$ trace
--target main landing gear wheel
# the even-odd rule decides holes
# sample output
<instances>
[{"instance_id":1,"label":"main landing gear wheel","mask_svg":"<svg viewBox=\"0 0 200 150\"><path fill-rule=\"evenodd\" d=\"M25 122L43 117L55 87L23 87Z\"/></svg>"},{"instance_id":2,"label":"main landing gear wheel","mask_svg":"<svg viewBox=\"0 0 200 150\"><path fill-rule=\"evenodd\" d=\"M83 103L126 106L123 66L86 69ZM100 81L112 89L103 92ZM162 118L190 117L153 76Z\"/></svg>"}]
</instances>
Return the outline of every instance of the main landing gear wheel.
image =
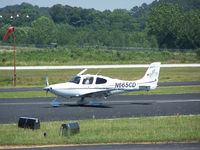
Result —
<instances>
[{"instance_id":1,"label":"main landing gear wheel","mask_svg":"<svg viewBox=\"0 0 200 150\"><path fill-rule=\"evenodd\" d=\"M91 101L91 103L92 106L101 106L105 104L105 101L95 100L97 99Z\"/></svg>"}]
</instances>

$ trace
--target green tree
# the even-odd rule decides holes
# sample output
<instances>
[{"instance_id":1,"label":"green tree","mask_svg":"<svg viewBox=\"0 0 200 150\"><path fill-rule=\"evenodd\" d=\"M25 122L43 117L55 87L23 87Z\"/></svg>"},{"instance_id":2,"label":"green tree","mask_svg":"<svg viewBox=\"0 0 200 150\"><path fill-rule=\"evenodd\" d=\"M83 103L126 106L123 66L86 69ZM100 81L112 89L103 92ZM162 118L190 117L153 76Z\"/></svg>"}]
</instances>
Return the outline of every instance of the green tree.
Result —
<instances>
[{"instance_id":1,"label":"green tree","mask_svg":"<svg viewBox=\"0 0 200 150\"><path fill-rule=\"evenodd\" d=\"M18 44L23 44L30 43L30 39L29 35L31 30L31 27L15 27L16 42Z\"/></svg>"},{"instance_id":2,"label":"green tree","mask_svg":"<svg viewBox=\"0 0 200 150\"><path fill-rule=\"evenodd\" d=\"M190 11L186 12L181 8L177 5L174 6L173 4L169 3L162 3L156 8L152 9L152 10L148 16L147 24L148 30L149 35L155 35L157 39L160 48L170 48L189 49L193 49L199 47L200 47L200 27L199 29L200 23L200 15L199 11Z\"/></svg>"},{"instance_id":3,"label":"green tree","mask_svg":"<svg viewBox=\"0 0 200 150\"><path fill-rule=\"evenodd\" d=\"M200 11L190 11L185 13L184 13L182 17L179 22L179 28L177 34L176 45L178 45L178 47L186 49L195 49L200 47Z\"/></svg>"},{"instance_id":4,"label":"green tree","mask_svg":"<svg viewBox=\"0 0 200 150\"><path fill-rule=\"evenodd\" d=\"M148 16L147 22L147 26L149 35L155 35L157 39L160 48L176 48L176 44L175 44L177 32L179 27L179 22L177 21L181 18L181 14L184 12L176 5L174 6L173 4L169 3L162 3L156 8L152 9Z\"/></svg>"},{"instance_id":5,"label":"green tree","mask_svg":"<svg viewBox=\"0 0 200 150\"><path fill-rule=\"evenodd\" d=\"M55 23L62 23L60 22L65 23L66 23L69 21L65 18L67 17L66 14L67 13L64 8L65 7L60 4L57 5L54 5L50 10L50 14L52 18Z\"/></svg>"},{"instance_id":6,"label":"green tree","mask_svg":"<svg viewBox=\"0 0 200 150\"><path fill-rule=\"evenodd\" d=\"M75 42L73 41L74 37L74 35L76 32L76 28L68 24L57 24L56 26L57 30L57 34L56 38L57 36L57 41L59 45L75 45Z\"/></svg>"},{"instance_id":7,"label":"green tree","mask_svg":"<svg viewBox=\"0 0 200 150\"><path fill-rule=\"evenodd\" d=\"M32 43L39 44L49 44L53 42L56 42L57 40L56 34L57 30L56 32L56 27L53 21L50 19L46 17L41 17L39 18L33 22L32 23L32 29L30 35L32 42Z\"/></svg>"}]
</instances>

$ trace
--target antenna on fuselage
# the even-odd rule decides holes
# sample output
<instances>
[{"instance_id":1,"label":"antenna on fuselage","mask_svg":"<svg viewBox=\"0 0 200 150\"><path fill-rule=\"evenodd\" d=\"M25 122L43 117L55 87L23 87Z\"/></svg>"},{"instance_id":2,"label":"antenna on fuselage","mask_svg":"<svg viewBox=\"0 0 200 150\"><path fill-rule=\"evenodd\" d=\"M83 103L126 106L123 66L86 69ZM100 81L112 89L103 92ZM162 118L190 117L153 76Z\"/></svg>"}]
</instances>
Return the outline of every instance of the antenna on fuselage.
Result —
<instances>
[{"instance_id":1,"label":"antenna on fuselage","mask_svg":"<svg viewBox=\"0 0 200 150\"><path fill-rule=\"evenodd\" d=\"M77 76L83 75L82 74L87 71L87 69L82 70L79 74L78 72Z\"/></svg>"}]
</instances>

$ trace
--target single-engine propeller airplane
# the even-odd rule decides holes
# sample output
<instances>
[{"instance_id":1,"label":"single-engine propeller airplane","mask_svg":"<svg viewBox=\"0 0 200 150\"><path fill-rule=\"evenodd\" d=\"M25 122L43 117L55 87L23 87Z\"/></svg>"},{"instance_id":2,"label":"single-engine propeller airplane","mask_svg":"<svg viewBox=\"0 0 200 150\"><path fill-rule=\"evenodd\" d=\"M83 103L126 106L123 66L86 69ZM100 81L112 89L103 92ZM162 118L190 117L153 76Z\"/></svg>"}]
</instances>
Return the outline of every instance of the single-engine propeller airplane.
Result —
<instances>
[{"instance_id":1,"label":"single-engine propeller airplane","mask_svg":"<svg viewBox=\"0 0 200 150\"><path fill-rule=\"evenodd\" d=\"M160 69L160 62L155 62L151 64L150 65L145 74L144 77L138 80L132 81L121 80L103 76L99 75L83 74L88 70L86 69L85 69L79 73L74 77L67 82L58 84L49 85L48 78L47 76L46 79L46 87L42 88L47 92L49 91L57 96L51 103L51 105L56 107L57 106L63 105L63 104L57 101L57 97L72 98L79 98L81 99L77 101L77 104L82 105L88 104L90 102L84 99L89 97L92 98L92 105L102 105L106 102L99 99L103 97L106 99L109 96L115 94L128 92L135 91L145 90L147 91L156 89L157 86Z\"/></svg>"}]
</instances>

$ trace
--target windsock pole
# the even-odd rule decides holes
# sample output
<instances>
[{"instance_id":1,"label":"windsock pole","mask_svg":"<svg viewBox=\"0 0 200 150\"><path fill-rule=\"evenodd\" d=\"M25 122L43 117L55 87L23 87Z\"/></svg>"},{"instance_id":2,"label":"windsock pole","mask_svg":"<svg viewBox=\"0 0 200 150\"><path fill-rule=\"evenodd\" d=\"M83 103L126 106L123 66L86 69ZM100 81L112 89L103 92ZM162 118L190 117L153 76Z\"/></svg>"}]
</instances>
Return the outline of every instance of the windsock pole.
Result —
<instances>
[{"instance_id":1,"label":"windsock pole","mask_svg":"<svg viewBox=\"0 0 200 150\"><path fill-rule=\"evenodd\" d=\"M9 27L9 28L6 34L3 39L4 42L12 31L13 33L14 31L14 49L13 53L14 57L14 75L13 80L14 78L13 83L14 81L14 86L16 86L16 45L15 32L15 28L13 27Z\"/></svg>"},{"instance_id":2,"label":"windsock pole","mask_svg":"<svg viewBox=\"0 0 200 150\"><path fill-rule=\"evenodd\" d=\"M13 53L14 57L14 85L16 88L16 46L15 39L16 41L15 36L15 30L14 33L14 55Z\"/></svg>"}]
</instances>

